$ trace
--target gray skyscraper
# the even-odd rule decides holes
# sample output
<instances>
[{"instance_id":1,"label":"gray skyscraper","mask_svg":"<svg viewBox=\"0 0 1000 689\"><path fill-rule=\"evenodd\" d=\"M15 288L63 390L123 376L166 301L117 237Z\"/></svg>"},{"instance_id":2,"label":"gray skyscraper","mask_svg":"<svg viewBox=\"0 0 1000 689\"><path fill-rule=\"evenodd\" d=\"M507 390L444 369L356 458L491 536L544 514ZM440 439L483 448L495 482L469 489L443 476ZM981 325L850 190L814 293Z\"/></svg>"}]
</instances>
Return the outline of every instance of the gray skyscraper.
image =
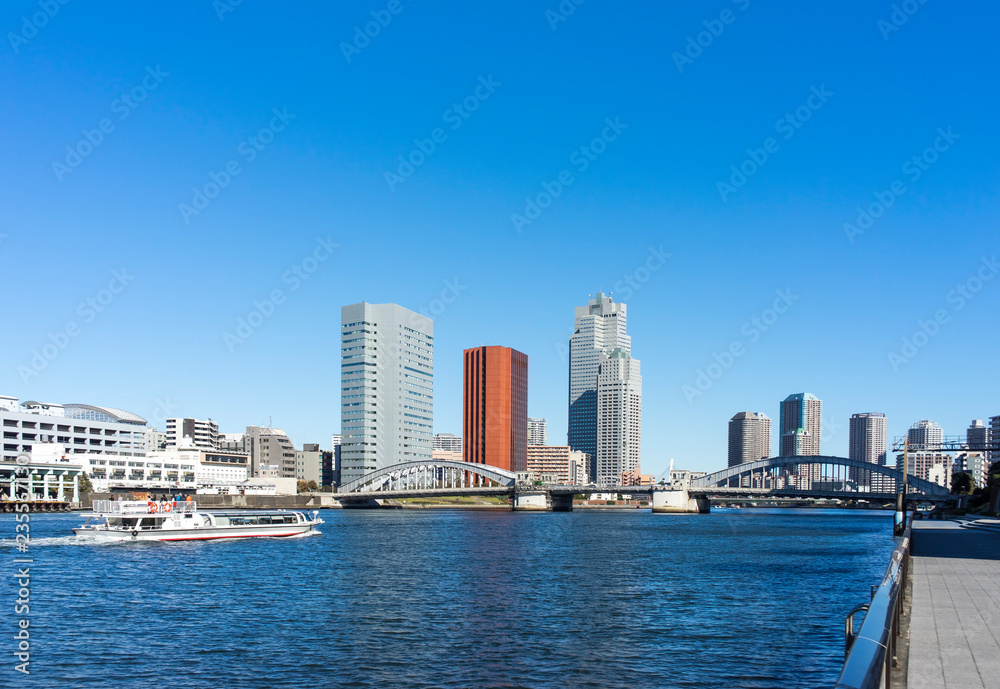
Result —
<instances>
[{"instance_id":1,"label":"gray skyscraper","mask_svg":"<svg viewBox=\"0 0 1000 689\"><path fill-rule=\"evenodd\" d=\"M430 319L395 304L371 304L364 302L342 307L341 482L357 479L370 471L406 461L430 460L432 456L433 408L433 323Z\"/></svg>"},{"instance_id":2,"label":"gray skyscraper","mask_svg":"<svg viewBox=\"0 0 1000 689\"><path fill-rule=\"evenodd\" d=\"M908 430L907 437L909 444L911 450L939 450L943 440L943 430L941 426L934 422L929 420L921 420L916 423Z\"/></svg>"},{"instance_id":3,"label":"gray skyscraper","mask_svg":"<svg viewBox=\"0 0 1000 689\"><path fill-rule=\"evenodd\" d=\"M882 466L886 466L887 423L884 413L858 413L851 416L849 423L849 458L867 462ZM874 490L884 488L890 493L894 488L894 483L885 480L881 480L881 476L867 471L851 468L850 477L860 485L869 486Z\"/></svg>"},{"instance_id":4,"label":"gray skyscraper","mask_svg":"<svg viewBox=\"0 0 1000 689\"><path fill-rule=\"evenodd\" d=\"M780 456L821 455L821 423L822 401L810 393L799 393L788 396L781 404L780 411Z\"/></svg>"},{"instance_id":5,"label":"gray skyscraper","mask_svg":"<svg viewBox=\"0 0 1000 689\"><path fill-rule=\"evenodd\" d=\"M740 412L732 417L729 423L728 434L728 466L733 466L769 457L770 451L771 419L762 413Z\"/></svg>"},{"instance_id":6,"label":"gray skyscraper","mask_svg":"<svg viewBox=\"0 0 1000 689\"><path fill-rule=\"evenodd\" d=\"M973 420L968 429L966 441L970 450L984 450L988 447L990 439L990 428L984 425L983 420Z\"/></svg>"},{"instance_id":7,"label":"gray skyscraper","mask_svg":"<svg viewBox=\"0 0 1000 689\"><path fill-rule=\"evenodd\" d=\"M570 337L569 356L569 386L568 443L572 449L588 453L596 462L597 452L598 403L597 398L598 373L600 365L616 348L627 354L631 353L630 337L626 334L627 316L627 305L614 303L610 297L599 292L587 305L575 308L574 334ZM591 478L596 478L595 467L591 467Z\"/></svg>"},{"instance_id":8,"label":"gray skyscraper","mask_svg":"<svg viewBox=\"0 0 1000 689\"><path fill-rule=\"evenodd\" d=\"M641 470L641 423L642 395L640 362L621 349L615 349L600 365L598 381L596 480L599 485L620 485L622 473L629 472L638 475Z\"/></svg>"}]
</instances>

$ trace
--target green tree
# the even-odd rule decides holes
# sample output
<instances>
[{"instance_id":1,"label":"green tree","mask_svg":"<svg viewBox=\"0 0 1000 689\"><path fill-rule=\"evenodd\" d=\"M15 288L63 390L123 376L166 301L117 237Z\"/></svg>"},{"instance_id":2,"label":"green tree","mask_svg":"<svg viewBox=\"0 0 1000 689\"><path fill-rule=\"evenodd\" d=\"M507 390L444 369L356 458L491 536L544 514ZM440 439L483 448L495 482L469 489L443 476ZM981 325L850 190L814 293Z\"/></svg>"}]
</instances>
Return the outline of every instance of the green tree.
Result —
<instances>
[{"instance_id":1,"label":"green tree","mask_svg":"<svg viewBox=\"0 0 1000 689\"><path fill-rule=\"evenodd\" d=\"M308 491L308 483L304 480L297 480L297 493L303 493Z\"/></svg>"},{"instance_id":2,"label":"green tree","mask_svg":"<svg viewBox=\"0 0 1000 689\"><path fill-rule=\"evenodd\" d=\"M1000 487L1000 460L992 464L988 472L987 485L992 491Z\"/></svg>"},{"instance_id":3,"label":"green tree","mask_svg":"<svg viewBox=\"0 0 1000 689\"><path fill-rule=\"evenodd\" d=\"M987 484L990 495L989 509L992 514L1000 513L1000 462L994 462L990 468L988 473Z\"/></svg>"},{"instance_id":4,"label":"green tree","mask_svg":"<svg viewBox=\"0 0 1000 689\"><path fill-rule=\"evenodd\" d=\"M315 480L310 480L307 485L307 489L310 491L314 491L318 490L319 486Z\"/></svg>"},{"instance_id":5,"label":"green tree","mask_svg":"<svg viewBox=\"0 0 1000 689\"><path fill-rule=\"evenodd\" d=\"M957 472L952 474L951 483L951 493L955 495L968 495L972 493L975 488L975 484L972 474L967 472Z\"/></svg>"},{"instance_id":6,"label":"green tree","mask_svg":"<svg viewBox=\"0 0 1000 689\"><path fill-rule=\"evenodd\" d=\"M83 472L78 480L78 484L79 492L84 493L88 493L93 491L93 487L86 472Z\"/></svg>"}]
</instances>

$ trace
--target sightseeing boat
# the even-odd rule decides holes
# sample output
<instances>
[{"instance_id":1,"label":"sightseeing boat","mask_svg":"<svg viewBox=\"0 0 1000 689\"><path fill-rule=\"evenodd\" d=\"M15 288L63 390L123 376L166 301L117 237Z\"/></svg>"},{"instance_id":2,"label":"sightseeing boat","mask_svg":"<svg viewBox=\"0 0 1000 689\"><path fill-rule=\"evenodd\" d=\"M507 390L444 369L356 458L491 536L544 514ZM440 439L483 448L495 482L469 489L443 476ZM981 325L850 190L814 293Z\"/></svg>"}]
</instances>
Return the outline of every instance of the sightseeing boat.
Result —
<instances>
[{"instance_id":1,"label":"sightseeing boat","mask_svg":"<svg viewBox=\"0 0 1000 689\"><path fill-rule=\"evenodd\" d=\"M323 521L315 510L309 515L302 512L281 510L207 512L198 510L195 501L177 501L155 502L97 500L86 523L72 530L78 536L117 541L170 541L211 540L259 537L286 537L300 535L315 530Z\"/></svg>"}]
</instances>

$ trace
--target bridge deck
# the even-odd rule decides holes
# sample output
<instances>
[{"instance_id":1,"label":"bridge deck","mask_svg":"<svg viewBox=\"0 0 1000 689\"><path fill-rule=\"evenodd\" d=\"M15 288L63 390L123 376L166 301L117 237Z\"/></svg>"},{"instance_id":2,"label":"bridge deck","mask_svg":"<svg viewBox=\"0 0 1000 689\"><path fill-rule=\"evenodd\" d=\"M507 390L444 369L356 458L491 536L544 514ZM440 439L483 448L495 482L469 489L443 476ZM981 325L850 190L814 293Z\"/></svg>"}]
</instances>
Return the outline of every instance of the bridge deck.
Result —
<instances>
[{"instance_id":1,"label":"bridge deck","mask_svg":"<svg viewBox=\"0 0 1000 689\"><path fill-rule=\"evenodd\" d=\"M391 490L367 491L360 491L345 493L333 493L332 496L339 501L353 501L374 499L378 500L389 499L432 497L454 497L469 496L508 495L512 493L512 487L496 486L484 486L482 487L429 488L389 491Z\"/></svg>"},{"instance_id":2,"label":"bridge deck","mask_svg":"<svg viewBox=\"0 0 1000 689\"><path fill-rule=\"evenodd\" d=\"M1000 688L1000 531L993 532L964 528L955 521L917 521L913 530L914 543L912 567L913 587L907 686L911 689L947 688L954 689Z\"/></svg>"}]
</instances>

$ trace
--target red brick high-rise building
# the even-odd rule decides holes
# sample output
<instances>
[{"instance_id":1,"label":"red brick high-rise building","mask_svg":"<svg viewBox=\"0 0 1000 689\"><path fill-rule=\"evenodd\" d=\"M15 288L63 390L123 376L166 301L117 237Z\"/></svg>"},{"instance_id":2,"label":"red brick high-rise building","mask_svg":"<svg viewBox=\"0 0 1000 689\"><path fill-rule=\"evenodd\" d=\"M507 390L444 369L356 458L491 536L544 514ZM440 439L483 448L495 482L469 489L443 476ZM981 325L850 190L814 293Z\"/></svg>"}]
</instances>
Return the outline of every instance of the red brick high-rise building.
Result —
<instances>
[{"instance_id":1,"label":"red brick high-rise building","mask_svg":"<svg viewBox=\"0 0 1000 689\"><path fill-rule=\"evenodd\" d=\"M463 403L463 456L465 461L493 466L512 471L527 471L528 356L511 348L500 346L486 346L464 350Z\"/></svg>"}]
</instances>

